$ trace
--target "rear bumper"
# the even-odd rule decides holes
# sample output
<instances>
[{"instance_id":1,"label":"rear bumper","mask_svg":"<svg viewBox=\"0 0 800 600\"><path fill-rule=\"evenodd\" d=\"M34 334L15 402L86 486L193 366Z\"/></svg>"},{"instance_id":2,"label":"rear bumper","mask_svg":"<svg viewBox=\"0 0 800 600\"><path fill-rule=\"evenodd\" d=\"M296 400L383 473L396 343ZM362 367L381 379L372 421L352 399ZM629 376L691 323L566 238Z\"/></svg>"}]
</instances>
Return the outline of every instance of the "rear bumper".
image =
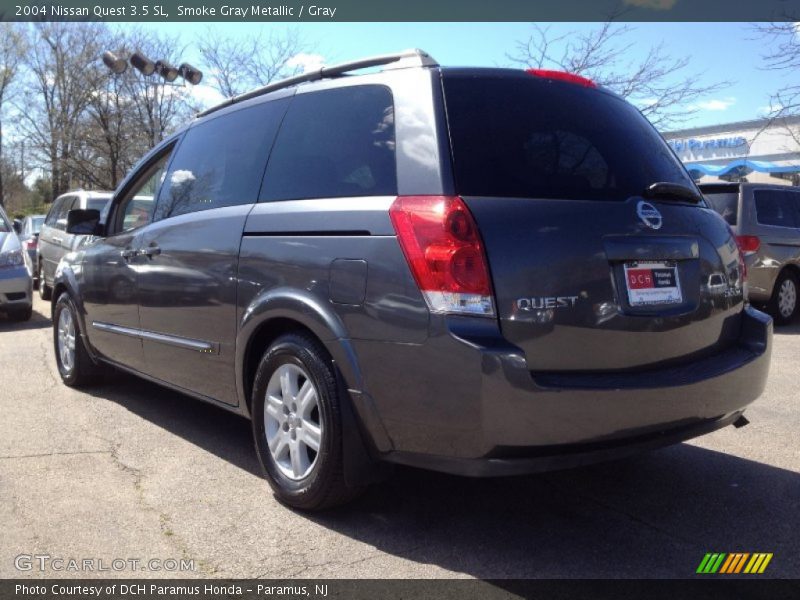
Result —
<instances>
[{"instance_id":1,"label":"rear bumper","mask_svg":"<svg viewBox=\"0 0 800 600\"><path fill-rule=\"evenodd\" d=\"M28 306L32 304L32 280L28 271L24 265L17 267L0 269L0 309Z\"/></svg>"},{"instance_id":2,"label":"rear bumper","mask_svg":"<svg viewBox=\"0 0 800 600\"><path fill-rule=\"evenodd\" d=\"M748 297L752 302L761 303L767 303L771 298L777 277L783 265L775 261L764 261L759 255L746 256L747 270L747 279Z\"/></svg>"},{"instance_id":3,"label":"rear bumper","mask_svg":"<svg viewBox=\"0 0 800 600\"><path fill-rule=\"evenodd\" d=\"M530 449L534 456L463 458L434 456L422 454L399 452L391 453L385 458L392 462L458 475L473 477L490 477L520 475L566 469L619 459L671 445L709 433L733 424L742 414L742 410L719 418L640 436L619 440L615 442L558 446Z\"/></svg>"},{"instance_id":4,"label":"rear bumper","mask_svg":"<svg viewBox=\"0 0 800 600\"><path fill-rule=\"evenodd\" d=\"M355 342L370 390L354 396L354 403L368 429L374 429L377 416L386 439L384 460L460 474L479 476L505 475L570 467L619 457L675 443L704 434L734 422L763 391L768 373L772 339L772 320L766 315L748 306L743 317L739 344L723 353L687 364L656 370L601 375L583 374L553 376L531 373L522 352L485 332L451 327L451 334L433 337L425 345L413 347Z\"/></svg>"}]
</instances>

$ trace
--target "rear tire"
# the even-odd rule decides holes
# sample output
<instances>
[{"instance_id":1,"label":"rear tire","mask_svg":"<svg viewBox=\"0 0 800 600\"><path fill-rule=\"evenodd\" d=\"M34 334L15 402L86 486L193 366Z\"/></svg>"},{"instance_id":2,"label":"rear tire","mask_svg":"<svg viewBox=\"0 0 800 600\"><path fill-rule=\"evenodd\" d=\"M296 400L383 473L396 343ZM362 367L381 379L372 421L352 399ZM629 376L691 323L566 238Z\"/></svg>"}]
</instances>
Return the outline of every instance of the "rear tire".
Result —
<instances>
[{"instance_id":1,"label":"rear tire","mask_svg":"<svg viewBox=\"0 0 800 600\"><path fill-rule=\"evenodd\" d=\"M54 347L57 366L62 380L68 387L81 387L96 383L102 376L105 369L100 365L93 362L86 349L80 331L77 309L69 294L65 292L58 297L53 314Z\"/></svg>"},{"instance_id":2,"label":"rear tire","mask_svg":"<svg viewBox=\"0 0 800 600\"><path fill-rule=\"evenodd\" d=\"M351 488L345 483L340 393L332 363L326 351L316 339L304 333L290 333L280 337L268 348L257 369L252 396L252 425L256 451L269 483L279 501L293 508L310 511L320 510L345 503L360 493L362 488Z\"/></svg>"},{"instance_id":3,"label":"rear tire","mask_svg":"<svg viewBox=\"0 0 800 600\"><path fill-rule=\"evenodd\" d=\"M52 293L52 289L47 284L45 279L43 266L40 261L39 268L39 280L38 291L40 298L44 301L50 301Z\"/></svg>"},{"instance_id":4,"label":"rear tire","mask_svg":"<svg viewBox=\"0 0 800 600\"><path fill-rule=\"evenodd\" d=\"M14 309L8 311L8 318L13 321L20 322L28 321L32 316L32 305L22 309Z\"/></svg>"},{"instance_id":5,"label":"rear tire","mask_svg":"<svg viewBox=\"0 0 800 600\"><path fill-rule=\"evenodd\" d=\"M785 325L791 322L797 314L798 310L798 293L800 293L800 281L795 273L789 270L784 270L779 274L774 287L772 297L766 307L768 313L773 316L776 325Z\"/></svg>"}]
</instances>

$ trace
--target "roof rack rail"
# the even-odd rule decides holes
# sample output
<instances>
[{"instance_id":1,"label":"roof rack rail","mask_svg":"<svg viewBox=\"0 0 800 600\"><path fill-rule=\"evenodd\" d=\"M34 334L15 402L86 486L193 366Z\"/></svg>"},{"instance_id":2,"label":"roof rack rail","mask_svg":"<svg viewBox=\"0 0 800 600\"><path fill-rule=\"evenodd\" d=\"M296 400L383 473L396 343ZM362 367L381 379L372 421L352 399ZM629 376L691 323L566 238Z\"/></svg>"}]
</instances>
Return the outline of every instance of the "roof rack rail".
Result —
<instances>
[{"instance_id":1,"label":"roof rack rail","mask_svg":"<svg viewBox=\"0 0 800 600\"><path fill-rule=\"evenodd\" d=\"M391 64L393 68L418 67L431 67L438 66L436 60L423 50L417 49L409 49L397 53L375 56L353 61L325 67L281 80L231 98L215 106L198 113L197 118L202 117L237 103L281 89L293 86L301 83L336 77L352 71Z\"/></svg>"}]
</instances>

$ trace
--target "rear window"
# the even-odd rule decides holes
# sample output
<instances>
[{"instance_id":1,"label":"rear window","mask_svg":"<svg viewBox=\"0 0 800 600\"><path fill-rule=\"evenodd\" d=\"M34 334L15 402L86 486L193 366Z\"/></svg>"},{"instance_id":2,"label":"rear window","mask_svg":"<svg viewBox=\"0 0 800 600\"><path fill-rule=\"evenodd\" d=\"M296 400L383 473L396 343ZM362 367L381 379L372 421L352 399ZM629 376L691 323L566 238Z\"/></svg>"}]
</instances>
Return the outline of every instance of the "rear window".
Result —
<instances>
[{"instance_id":1,"label":"rear window","mask_svg":"<svg viewBox=\"0 0 800 600\"><path fill-rule=\"evenodd\" d=\"M33 233L39 233L46 217L36 217L31 219L31 228Z\"/></svg>"},{"instance_id":2,"label":"rear window","mask_svg":"<svg viewBox=\"0 0 800 600\"><path fill-rule=\"evenodd\" d=\"M733 226L737 225L738 219L738 193L733 193L727 192L725 193L704 194L704 197L711 208L721 215L729 225Z\"/></svg>"},{"instance_id":3,"label":"rear window","mask_svg":"<svg viewBox=\"0 0 800 600\"><path fill-rule=\"evenodd\" d=\"M778 190L755 190L753 193L758 224L782 227L797 228L800 224L800 194L793 192Z\"/></svg>"},{"instance_id":4,"label":"rear window","mask_svg":"<svg viewBox=\"0 0 800 600\"><path fill-rule=\"evenodd\" d=\"M457 191L461 195L570 199L622 200L640 194L653 182L672 182L694 188L693 182L667 145L644 117L631 105L611 95L572 84L548 81L530 76L478 76L466 74L445 73L443 80Z\"/></svg>"}]
</instances>

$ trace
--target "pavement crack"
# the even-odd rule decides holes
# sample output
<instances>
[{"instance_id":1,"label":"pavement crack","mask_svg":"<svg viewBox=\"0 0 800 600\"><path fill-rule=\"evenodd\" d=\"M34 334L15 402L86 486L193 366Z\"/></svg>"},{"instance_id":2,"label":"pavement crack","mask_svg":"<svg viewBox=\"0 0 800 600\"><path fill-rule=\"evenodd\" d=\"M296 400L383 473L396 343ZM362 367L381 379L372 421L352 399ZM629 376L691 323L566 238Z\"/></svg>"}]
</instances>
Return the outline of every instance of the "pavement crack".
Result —
<instances>
[{"instance_id":1,"label":"pavement crack","mask_svg":"<svg viewBox=\"0 0 800 600\"><path fill-rule=\"evenodd\" d=\"M53 452L22 455L8 455L0 456L0 460L26 459L29 458L41 458L59 456L89 455L96 454L111 454L111 452L107 450L94 450L92 451L82 451L60 452Z\"/></svg>"}]
</instances>

